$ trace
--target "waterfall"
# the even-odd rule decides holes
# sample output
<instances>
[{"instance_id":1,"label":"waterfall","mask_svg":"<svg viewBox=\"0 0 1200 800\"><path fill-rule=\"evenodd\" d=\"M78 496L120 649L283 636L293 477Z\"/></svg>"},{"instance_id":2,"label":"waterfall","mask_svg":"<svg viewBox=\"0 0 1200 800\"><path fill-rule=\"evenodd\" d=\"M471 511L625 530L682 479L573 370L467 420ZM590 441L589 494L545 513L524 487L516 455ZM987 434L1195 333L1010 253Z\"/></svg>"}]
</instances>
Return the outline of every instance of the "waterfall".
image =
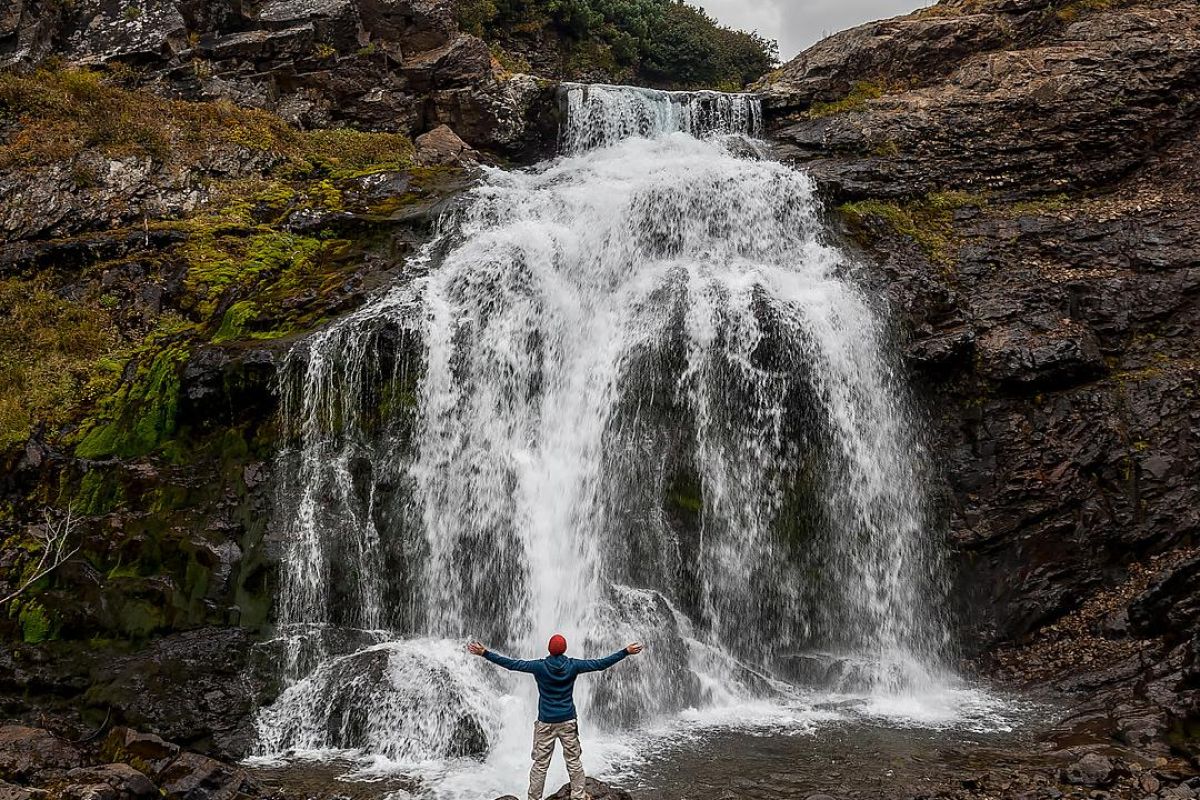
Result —
<instances>
[{"instance_id":1,"label":"waterfall","mask_svg":"<svg viewBox=\"0 0 1200 800\"><path fill-rule=\"evenodd\" d=\"M759 130L760 110L753 96L565 86L564 156L527 171L490 170L399 285L294 347L279 375L284 431L276 522L286 542L278 625L289 646L285 694L258 719L263 753L353 748L407 762L484 755L513 736L524 746L533 705L531 688L460 652L469 636L521 657L538 657L551 633L565 633L573 655L601 655L640 638L648 652L577 687L582 712L598 725L619 729L707 706L765 697L785 701L799 686L887 694L938 682L947 628L939 613L938 529L926 516L920 443L888 341L886 315L826 234L811 179L742 145ZM496 705L501 695L518 698L517 713Z\"/></svg>"},{"instance_id":2,"label":"waterfall","mask_svg":"<svg viewBox=\"0 0 1200 800\"><path fill-rule=\"evenodd\" d=\"M563 152L574 154L613 144L632 137L651 137L680 132L699 137L721 134L759 135L762 127L762 108L760 99L751 93L731 94L709 91L675 92L629 87L566 83L560 88L566 117L562 138Z\"/></svg>"}]
</instances>

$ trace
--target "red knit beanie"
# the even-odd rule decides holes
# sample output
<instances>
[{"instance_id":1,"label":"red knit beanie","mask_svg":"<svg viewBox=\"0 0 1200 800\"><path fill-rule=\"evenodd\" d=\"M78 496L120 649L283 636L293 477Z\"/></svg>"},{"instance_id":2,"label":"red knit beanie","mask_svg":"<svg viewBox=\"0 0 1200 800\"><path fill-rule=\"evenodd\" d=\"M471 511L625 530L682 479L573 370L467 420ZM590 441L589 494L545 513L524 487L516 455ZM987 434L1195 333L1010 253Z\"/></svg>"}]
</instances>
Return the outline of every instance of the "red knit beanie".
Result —
<instances>
[{"instance_id":1,"label":"red knit beanie","mask_svg":"<svg viewBox=\"0 0 1200 800\"><path fill-rule=\"evenodd\" d=\"M566 638L559 634L554 634L549 641L548 648L550 655L555 656L563 655L567 648L567 643Z\"/></svg>"}]
</instances>

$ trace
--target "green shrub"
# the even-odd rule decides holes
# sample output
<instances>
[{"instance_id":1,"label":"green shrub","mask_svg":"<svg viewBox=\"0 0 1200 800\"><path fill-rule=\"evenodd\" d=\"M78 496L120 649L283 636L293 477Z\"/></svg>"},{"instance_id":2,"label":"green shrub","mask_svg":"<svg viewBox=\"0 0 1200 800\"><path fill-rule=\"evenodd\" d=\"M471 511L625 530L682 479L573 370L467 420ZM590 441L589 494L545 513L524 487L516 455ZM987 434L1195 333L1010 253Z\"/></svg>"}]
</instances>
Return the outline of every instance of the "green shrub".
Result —
<instances>
[{"instance_id":1,"label":"green shrub","mask_svg":"<svg viewBox=\"0 0 1200 800\"><path fill-rule=\"evenodd\" d=\"M617 73L634 80L681 88L740 88L762 76L776 64L777 50L775 43L755 34L723 27L701 9L678 0L458 0L457 9L460 26L490 40L503 41L524 34L538 34L550 26L565 40L568 78L581 76L598 69Z\"/></svg>"}]
</instances>

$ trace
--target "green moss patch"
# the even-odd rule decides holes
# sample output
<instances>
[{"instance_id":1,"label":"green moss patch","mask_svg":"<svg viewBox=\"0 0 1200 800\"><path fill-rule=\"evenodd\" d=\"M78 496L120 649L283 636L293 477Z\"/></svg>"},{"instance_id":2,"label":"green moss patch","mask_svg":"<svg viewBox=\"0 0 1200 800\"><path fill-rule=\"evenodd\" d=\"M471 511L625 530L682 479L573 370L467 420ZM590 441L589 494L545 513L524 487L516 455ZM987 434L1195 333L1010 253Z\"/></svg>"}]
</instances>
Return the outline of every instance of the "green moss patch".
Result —
<instances>
[{"instance_id":1,"label":"green moss patch","mask_svg":"<svg viewBox=\"0 0 1200 800\"><path fill-rule=\"evenodd\" d=\"M21 604L18 614L18 620L23 641L28 644L37 644L52 638L52 621L45 607L36 601L27 601Z\"/></svg>"},{"instance_id":2,"label":"green moss patch","mask_svg":"<svg viewBox=\"0 0 1200 800\"><path fill-rule=\"evenodd\" d=\"M75 448L76 457L94 459L109 456L132 457L146 454L154 450L175 432L180 386L180 371L188 356L187 350L181 347L168 347L151 357L140 367L134 380L124 385L115 393L101 402L99 414Z\"/></svg>"},{"instance_id":3,"label":"green moss patch","mask_svg":"<svg viewBox=\"0 0 1200 800\"><path fill-rule=\"evenodd\" d=\"M984 206L988 203L985 198L965 192L948 191L928 194L923 200L903 204L892 201L867 200L843 204L837 208L855 230L865 230L870 219L881 220L897 233L914 241L934 263L948 269L954 267L958 245L953 232L953 211L968 206Z\"/></svg>"}]
</instances>

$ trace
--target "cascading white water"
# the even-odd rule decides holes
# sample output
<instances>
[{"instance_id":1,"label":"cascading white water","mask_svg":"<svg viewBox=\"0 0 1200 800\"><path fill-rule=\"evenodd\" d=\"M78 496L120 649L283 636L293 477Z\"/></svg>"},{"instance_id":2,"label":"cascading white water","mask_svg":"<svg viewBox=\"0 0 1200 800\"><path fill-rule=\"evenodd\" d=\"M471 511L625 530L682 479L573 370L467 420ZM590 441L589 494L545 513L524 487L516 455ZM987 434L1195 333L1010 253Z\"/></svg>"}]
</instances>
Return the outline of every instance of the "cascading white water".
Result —
<instances>
[{"instance_id":1,"label":"cascading white water","mask_svg":"<svg viewBox=\"0 0 1200 800\"><path fill-rule=\"evenodd\" d=\"M290 646L288 691L259 717L263 753L352 747L410 762L484 753L515 736L524 748L533 690L488 671L459 651L468 636L529 658L540 654L550 633L564 632L575 654L602 654L638 638L648 642L647 654L578 687L588 718L618 728L735 698L783 695L817 675L840 688L893 693L936 681L946 634L937 606L939 565L922 504L921 466L903 386L887 353L884 318L856 281L844 254L826 241L813 185L803 173L751 154L744 138L761 124L757 101L749 95L683 95L613 87L569 86L563 157L528 172L490 171L425 255L421 273L296 347L280 377L284 423L294 445L281 456L279 507L287 543L279 623ZM492 697L515 691L519 709L499 710Z\"/></svg>"},{"instance_id":2,"label":"cascading white water","mask_svg":"<svg viewBox=\"0 0 1200 800\"><path fill-rule=\"evenodd\" d=\"M760 98L750 93L732 94L709 91L675 92L631 87L567 83L561 87L567 121L563 129L562 144L565 153L577 154L635 137L649 138L679 132L698 137L725 134L759 135L762 127L762 108Z\"/></svg>"}]
</instances>

